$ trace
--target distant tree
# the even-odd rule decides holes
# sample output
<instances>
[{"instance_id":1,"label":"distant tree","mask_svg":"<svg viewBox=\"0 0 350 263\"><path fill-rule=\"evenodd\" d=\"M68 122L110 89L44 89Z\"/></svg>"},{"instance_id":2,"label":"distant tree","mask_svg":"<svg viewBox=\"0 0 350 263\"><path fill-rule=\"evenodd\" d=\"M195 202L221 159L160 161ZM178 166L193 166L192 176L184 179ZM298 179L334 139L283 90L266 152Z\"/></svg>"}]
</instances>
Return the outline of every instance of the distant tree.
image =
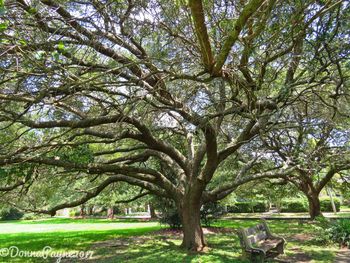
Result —
<instances>
[{"instance_id":1,"label":"distant tree","mask_svg":"<svg viewBox=\"0 0 350 263\"><path fill-rule=\"evenodd\" d=\"M262 140L267 149L272 150L271 155L275 158L276 162L282 162L287 168L295 167L296 169L291 173L281 178L287 183L291 183L305 195L309 204L309 213L312 220L316 217L322 215L319 196L321 191L330 183L333 177L339 173L350 169L350 139L349 126L343 124L344 118L340 116L337 112L315 112L315 105L318 101L315 99L311 105L306 104L301 107L295 107L293 112L291 112L287 119L281 119L281 123L288 122L288 126L282 125L280 129L275 128L268 136L266 133Z\"/></svg>"}]
</instances>

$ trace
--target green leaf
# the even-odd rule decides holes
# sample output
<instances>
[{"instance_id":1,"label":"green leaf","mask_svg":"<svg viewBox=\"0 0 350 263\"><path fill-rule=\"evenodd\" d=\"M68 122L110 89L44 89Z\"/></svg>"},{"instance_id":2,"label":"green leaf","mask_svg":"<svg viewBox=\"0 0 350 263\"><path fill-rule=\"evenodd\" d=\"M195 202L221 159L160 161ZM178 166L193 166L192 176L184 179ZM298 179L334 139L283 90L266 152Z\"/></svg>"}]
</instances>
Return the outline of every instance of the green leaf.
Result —
<instances>
[{"instance_id":1,"label":"green leaf","mask_svg":"<svg viewBox=\"0 0 350 263\"><path fill-rule=\"evenodd\" d=\"M35 14L37 11L37 9L33 7L31 7L28 11L28 13L33 14Z\"/></svg>"},{"instance_id":2,"label":"green leaf","mask_svg":"<svg viewBox=\"0 0 350 263\"><path fill-rule=\"evenodd\" d=\"M55 52L52 52L52 57L53 57L55 61L59 61L59 53L57 51L53 51Z\"/></svg>"},{"instance_id":3,"label":"green leaf","mask_svg":"<svg viewBox=\"0 0 350 263\"><path fill-rule=\"evenodd\" d=\"M63 42L59 42L58 46L57 44L57 48L59 51L63 51L65 48L65 46Z\"/></svg>"},{"instance_id":4,"label":"green leaf","mask_svg":"<svg viewBox=\"0 0 350 263\"><path fill-rule=\"evenodd\" d=\"M44 57L46 53L45 51L39 51L35 54L35 58L39 60L42 60Z\"/></svg>"},{"instance_id":5,"label":"green leaf","mask_svg":"<svg viewBox=\"0 0 350 263\"><path fill-rule=\"evenodd\" d=\"M7 39L0 39L0 44L10 44L10 41Z\"/></svg>"},{"instance_id":6,"label":"green leaf","mask_svg":"<svg viewBox=\"0 0 350 263\"><path fill-rule=\"evenodd\" d=\"M20 41L19 39L19 43L23 46L26 46L27 44L26 40L22 39Z\"/></svg>"},{"instance_id":7,"label":"green leaf","mask_svg":"<svg viewBox=\"0 0 350 263\"><path fill-rule=\"evenodd\" d=\"M1 15L5 14L6 8L5 10L4 0L0 0L0 15Z\"/></svg>"},{"instance_id":8,"label":"green leaf","mask_svg":"<svg viewBox=\"0 0 350 263\"><path fill-rule=\"evenodd\" d=\"M8 27L8 22L6 21L7 22L0 23L0 32L1 32L5 31Z\"/></svg>"}]
</instances>

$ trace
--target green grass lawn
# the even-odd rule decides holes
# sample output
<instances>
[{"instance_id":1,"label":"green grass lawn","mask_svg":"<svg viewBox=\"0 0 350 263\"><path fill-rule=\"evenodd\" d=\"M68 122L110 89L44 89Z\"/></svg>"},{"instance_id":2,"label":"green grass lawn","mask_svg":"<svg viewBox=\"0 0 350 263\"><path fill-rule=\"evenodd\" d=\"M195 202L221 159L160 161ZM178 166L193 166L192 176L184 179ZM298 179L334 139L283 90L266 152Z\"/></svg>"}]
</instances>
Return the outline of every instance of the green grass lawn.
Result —
<instances>
[{"instance_id":1,"label":"green grass lawn","mask_svg":"<svg viewBox=\"0 0 350 263\"><path fill-rule=\"evenodd\" d=\"M211 248L208 252L200 254L189 254L178 247L181 242L179 234L170 234L156 222L138 222L127 220L83 219L79 220L65 219L47 219L45 220L8 222L0 223L0 249L16 246L21 250L32 251L40 251L46 246L50 246L55 251L86 251L90 250L94 252L93 259L79 262L154 262L211 262L248 262L240 258L241 250L238 239L233 232L222 232L206 235ZM335 246L325 246L318 243L312 238L312 225L307 223L301 224L296 221L280 221L275 220L268 222L273 232L286 238L288 242L286 250L286 257L293 257L301 254L316 262L331 262L337 250ZM218 220L213 226L223 228L234 229L254 225L258 221L250 220ZM56 262L52 259L0 257L0 262ZM72 259L64 259L60 262L77 262Z\"/></svg>"},{"instance_id":2,"label":"green grass lawn","mask_svg":"<svg viewBox=\"0 0 350 263\"><path fill-rule=\"evenodd\" d=\"M294 212L289 212L287 213L275 213L271 214L263 213L265 214L259 213L227 213L224 217L231 218L238 218L236 219L249 217L250 218L256 218L258 219L262 217L277 218L283 219L284 218L309 218L309 213L305 212L298 212L292 213ZM341 212L337 212L336 214L332 212L324 212L322 213L324 217L329 218L350 218L350 209L344 207L342 211Z\"/></svg>"}]
</instances>

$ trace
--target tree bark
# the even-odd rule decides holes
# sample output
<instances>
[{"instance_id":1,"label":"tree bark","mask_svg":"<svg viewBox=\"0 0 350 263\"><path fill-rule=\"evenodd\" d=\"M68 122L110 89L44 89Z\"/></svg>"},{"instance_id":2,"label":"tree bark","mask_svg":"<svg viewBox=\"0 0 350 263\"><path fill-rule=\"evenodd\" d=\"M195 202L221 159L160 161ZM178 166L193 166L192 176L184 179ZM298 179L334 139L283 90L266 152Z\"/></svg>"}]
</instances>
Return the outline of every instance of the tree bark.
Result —
<instances>
[{"instance_id":1,"label":"tree bark","mask_svg":"<svg viewBox=\"0 0 350 263\"><path fill-rule=\"evenodd\" d=\"M93 214L94 207L95 206L91 205L89 206L88 206L87 210L87 214L90 216L94 215Z\"/></svg>"},{"instance_id":2,"label":"tree bark","mask_svg":"<svg viewBox=\"0 0 350 263\"><path fill-rule=\"evenodd\" d=\"M154 207L152 203L149 204L150 215L152 219L156 219L157 217L157 215L155 211Z\"/></svg>"},{"instance_id":3,"label":"tree bark","mask_svg":"<svg viewBox=\"0 0 350 263\"><path fill-rule=\"evenodd\" d=\"M181 216L183 232L183 239L181 247L185 248L192 251L202 251L207 245L203 232L201 225L200 218L200 206L201 208L200 200L190 200L184 203L179 209L180 216Z\"/></svg>"},{"instance_id":4,"label":"tree bark","mask_svg":"<svg viewBox=\"0 0 350 263\"><path fill-rule=\"evenodd\" d=\"M85 205L81 205L80 208L80 217L85 217L86 213L85 212Z\"/></svg>"},{"instance_id":5,"label":"tree bark","mask_svg":"<svg viewBox=\"0 0 350 263\"><path fill-rule=\"evenodd\" d=\"M309 213L311 220L314 220L316 217L321 216L322 216L320 202L318 194L314 193L312 194L310 194L306 195L308 200L309 206Z\"/></svg>"},{"instance_id":6,"label":"tree bark","mask_svg":"<svg viewBox=\"0 0 350 263\"><path fill-rule=\"evenodd\" d=\"M110 219L114 219L114 207L110 207L109 209L108 207L107 213L107 217Z\"/></svg>"}]
</instances>

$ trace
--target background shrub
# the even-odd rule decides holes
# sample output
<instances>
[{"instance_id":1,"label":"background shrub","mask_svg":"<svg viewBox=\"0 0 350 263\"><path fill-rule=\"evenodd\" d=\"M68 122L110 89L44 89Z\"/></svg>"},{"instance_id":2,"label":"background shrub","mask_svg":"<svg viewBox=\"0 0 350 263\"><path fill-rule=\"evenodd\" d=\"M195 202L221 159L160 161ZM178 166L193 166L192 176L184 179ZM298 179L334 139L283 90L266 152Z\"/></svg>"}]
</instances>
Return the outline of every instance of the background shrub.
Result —
<instances>
[{"instance_id":1,"label":"background shrub","mask_svg":"<svg viewBox=\"0 0 350 263\"><path fill-rule=\"evenodd\" d=\"M73 209L69 211L69 217L76 217L80 215L80 211L75 209Z\"/></svg>"},{"instance_id":2,"label":"background shrub","mask_svg":"<svg viewBox=\"0 0 350 263\"><path fill-rule=\"evenodd\" d=\"M227 212L234 213L247 213L264 212L268 211L268 206L266 202L264 201L243 201L241 202L236 202L232 205L228 205L227 208Z\"/></svg>"},{"instance_id":3,"label":"background shrub","mask_svg":"<svg viewBox=\"0 0 350 263\"><path fill-rule=\"evenodd\" d=\"M173 229L180 228L182 225L180 216L176 209L172 208L167 208L169 209L163 209L165 210L161 211L161 216L159 220L161 224L165 224L169 226L169 227Z\"/></svg>"},{"instance_id":4,"label":"background shrub","mask_svg":"<svg viewBox=\"0 0 350 263\"><path fill-rule=\"evenodd\" d=\"M172 200L168 199L164 199L158 198L154 200L155 208L160 212L160 216L159 221L161 224L165 224L174 229L176 228L180 228L182 226L181 219L181 218L176 208L175 204Z\"/></svg>"},{"instance_id":5,"label":"background shrub","mask_svg":"<svg viewBox=\"0 0 350 263\"><path fill-rule=\"evenodd\" d=\"M308 212L309 208L307 200L302 198L297 198L299 199L295 199L283 200L282 203L281 208L281 212ZM322 212L333 212L333 210L331 202L329 197L324 197L320 198L320 207ZM338 212L340 211L340 207L341 203L339 198L333 198L334 203Z\"/></svg>"},{"instance_id":6,"label":"background shrub","mask_svg":"<svg viewBox=\"0 0 350 263\"><path fill-rule=\"evenodd\" d=\"M333 212L333 210L331 202L329 197L322 197L321 199L320 197L320 201L321 211L324 212ZM339 212L340 210L341 203L339 198L333 198L334 203L336 208L336 211Z\"/></svg>"},{"instance_id":7,"label":"background shrub","mask_svg":"<svg viewBox=\"0 0 350 263\"><path fill-rule=\"evenodd\" d=\"M157 210L160 212L160 216L159 220L161 224L165 224L174 229L182 227L181 217L178 212L174 203L170 200L164 200L160 202L158 201L156 205ZM225 210L223 206L215 202L216 203L208 203L202 206L200 211L201 223L206 226L210 226L211 223L219 216L223 214Z\"/></svg>"},{"instance_id":8,"label":"background shrub","mask_svg":"<svg viewBox=\"0 0 350 263\"><path fill-rule=\"evenodd\" d=\"M200 212L201 220L202 224L206 226L210 226L213 221L218 217L224 214L225 212L224 206L223 206L216 202L209 202L211 203L207 203L202 206Z\"/></svg>"},{"instance_id":9,"label":"background shrub","mask_svg":"<svg viewBox=\"0 0 350 263\"><path fill-rule=\"evenodd\" d=\"M281 212L308 212L308 204L306 200L302 199L290 199L288 200L284 200L281 205Z\"/></svg>"},{"instance_id":10,"label":"background shrub","mask_svg":"<svg viewBox=\"0 0 350 263\"><path fill-rule=\"evenodd\" d=\"M35 220L43 218L48 217L48 215L41 214L29 213L25 213L21 219L24 220Z\"/></svg>"},{"instance_id":11,"label":"background shrub","mask_svg":"<svg viewBox=\"0 0 350 263\"><path fill-rule=\"evenodd\" d=\"M0 210L0 220L17 220L22 218L24 214L24 213L17 209L18 208L10 207L2 207Z\"/></svg>"}]
</instances>

